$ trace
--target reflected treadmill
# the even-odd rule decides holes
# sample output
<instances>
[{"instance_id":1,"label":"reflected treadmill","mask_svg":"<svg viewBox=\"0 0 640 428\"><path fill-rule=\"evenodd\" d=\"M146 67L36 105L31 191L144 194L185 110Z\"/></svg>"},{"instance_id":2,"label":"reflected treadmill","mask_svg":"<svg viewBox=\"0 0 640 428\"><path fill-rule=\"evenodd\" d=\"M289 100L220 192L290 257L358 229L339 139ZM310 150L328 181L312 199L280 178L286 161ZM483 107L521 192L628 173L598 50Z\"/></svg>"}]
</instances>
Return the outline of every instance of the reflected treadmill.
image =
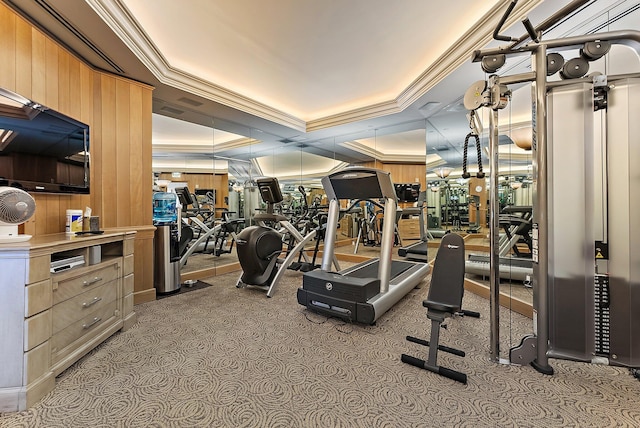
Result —
<instances>
[{"instance_id":1,"label":"reflected treadmill","mask_svg":"<svg viewBox=\"0 0 640 428\"><path fill-rule=\"evenodd\" d=\"M420 283L429 272L429 264L420 262L392 260L392 254L394 239L395 221L383 221L380 258L361 263L339 272L331 272L332 259L334 254L340 207L340 200L350 199L369 200L384 199L384 219L395 219L397 210L395 189L388 172L376 169L355 167L337 172L323 178L322 183L329 200L329 209L325 241L321 269L305 273L302 287L298 289L297 296L298 302L313 311L359 323L372 324L397 302Z\"/></svg>"}]
</instances>

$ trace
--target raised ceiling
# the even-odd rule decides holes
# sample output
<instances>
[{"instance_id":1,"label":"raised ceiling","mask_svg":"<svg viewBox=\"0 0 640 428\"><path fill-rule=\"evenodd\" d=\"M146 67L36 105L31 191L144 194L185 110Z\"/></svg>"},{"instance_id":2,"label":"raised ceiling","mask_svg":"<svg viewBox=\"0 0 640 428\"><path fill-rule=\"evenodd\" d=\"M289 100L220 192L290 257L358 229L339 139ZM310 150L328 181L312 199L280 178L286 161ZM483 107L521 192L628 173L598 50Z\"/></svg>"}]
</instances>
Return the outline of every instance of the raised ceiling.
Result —
<instances>
[{"instance_id":1,"label":"raised ceiling","mask_svg":"<svg viewBox=\"0 0 640 428\"><path fill-rule=\"evenodd\" d=\"M474 80L486 78L478 64L469 63L472 50L501 43L492 41L492 33L510 0L438 2L419 0L187 0L2 0L23 13L96 67L154 85L154 112L164 115L154 119L154 152L167 159L178 155L193 159L213 138L217 157L233 157L250 163L257 155L268 166L264 154L296 150L348 163L372 159L403 161L424 155L425 127L431 132L432 152L448 163L459 162L462 142L468 129L461 106L462 94ZM607 30L609 22L638 29L638 2L629 0L589 0L582 8L543 36L547 38ZM574 0L520 0L502 32L517 37L525 32L519 21L527 14L535 25ZM205 129L187 130L183 123L162 121L168 117L202 125ZM507 66L509 72L527 66L525 60ZM520 116L510 109L509 115L521 122ZM528 110L529 100L523 99L524 110Z\"/></svg>"},{"instance_id":2,"label":"raised ceiling","mask_svg":"<svg viewBox=\"0 0 640 428\"><path fill-rule=\"evenodd\" d=\"M213 84L298 118L306 122L396 99L405 90L442 56L499 1L456 0L455 7L435 7L434 2L419 0L310 0L239 1L235 0L189 0L188 4L173 0L155 0L151 8L148 0L121 0L125 6L171 68L207 80Z\"/></svg>"},{"instance_id":3,"label":"raised ceiling","mask_svg":"<svg viewBox=\"0 0 640 428\"><path fill-rule=\"evenodd\" d=\"M305 133L400 112L409 107L450 72L466 61L472 51L486 45L508 2L504 0L483 1L461 0L450 6L419 0L329 0L320 2L312 0L234 1L191 0L185 3L168 0L155 0L152 8L145 0L85 0L99 16L161 83L230 106ZM519 4L509 21L515 22L542 1L530 0Z\"/></svg>"}]
</instances>

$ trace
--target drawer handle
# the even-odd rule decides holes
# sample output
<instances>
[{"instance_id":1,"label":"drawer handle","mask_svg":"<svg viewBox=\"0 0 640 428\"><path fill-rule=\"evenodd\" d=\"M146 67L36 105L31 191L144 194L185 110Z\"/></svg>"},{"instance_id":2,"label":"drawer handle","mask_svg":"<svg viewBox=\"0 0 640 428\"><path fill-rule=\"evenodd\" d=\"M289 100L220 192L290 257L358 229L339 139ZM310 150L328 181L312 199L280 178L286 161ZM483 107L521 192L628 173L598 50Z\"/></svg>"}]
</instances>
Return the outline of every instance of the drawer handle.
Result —
<instances>
[{"instance_id":1,"label":"drawer handle","mask_svg":"<svg viewBox=\"0 0 640 428\"><path fill-rule=\"evenodd\" d=\"M101 319L100 317L94 317L94 319L88 324L83 324L82 328L85 329L87 329L91 327L102 320Z\"/></svg>"},{"instance_id":2,"label":"drawer handle","mask_svg":"<svg viewBox=\"0 0 640 428\"><path fill-rule=\"evenodd\" d=\"M102 280L102 278L100 277L94 277L92 280L86 281L83 282L83 286L86 286L91 285Z\"/></svg>"},{"instance_id":3,"label":"drawer handle","mask_svg":"<svg viewBox=\"0 0 640 428\"><path fill-rule=\"evenodd\" d=\"M89 307L97 303L103 299L100 297L94 297L91 301L87 302L84 302L82 305L84 308Z\"/></svg>"}]
</instances>

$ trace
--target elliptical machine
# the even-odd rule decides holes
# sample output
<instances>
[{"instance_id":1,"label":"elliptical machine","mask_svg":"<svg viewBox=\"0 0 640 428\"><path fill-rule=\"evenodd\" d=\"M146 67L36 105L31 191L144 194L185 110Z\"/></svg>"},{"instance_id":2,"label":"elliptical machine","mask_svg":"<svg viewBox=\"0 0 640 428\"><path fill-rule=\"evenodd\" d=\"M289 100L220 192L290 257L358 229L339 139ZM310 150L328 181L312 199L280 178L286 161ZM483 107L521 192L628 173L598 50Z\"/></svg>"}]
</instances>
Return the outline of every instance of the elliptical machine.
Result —
<instances>
[{"instance_id":1,"label":"elliptical machine","mask_svg":"<svg viewBox=\"0 0 640 428\"><path fill-rule=\"evenodd\" d=\"M238 258L243 271L235 287L241 288L251 286L267 289L267 297L272 297L275 288L287 269L296 259L300 255L306 264L312 264L304 250L305 245L314 239L317 233L317 229L313 229L303 236L284 215L274 214L274 205L282 201L283 197L277 178L263 178L256 181L261 197L267 205L267 212L258 214L253 217L259 224L244 229L238 234L236 240ZM283 240L286 235L290 237L285 259L279 257L283 252ZM277 226L278 230L270 225ZM335 259L333 263L337 266Z\"/></svg>"}]
</instances>

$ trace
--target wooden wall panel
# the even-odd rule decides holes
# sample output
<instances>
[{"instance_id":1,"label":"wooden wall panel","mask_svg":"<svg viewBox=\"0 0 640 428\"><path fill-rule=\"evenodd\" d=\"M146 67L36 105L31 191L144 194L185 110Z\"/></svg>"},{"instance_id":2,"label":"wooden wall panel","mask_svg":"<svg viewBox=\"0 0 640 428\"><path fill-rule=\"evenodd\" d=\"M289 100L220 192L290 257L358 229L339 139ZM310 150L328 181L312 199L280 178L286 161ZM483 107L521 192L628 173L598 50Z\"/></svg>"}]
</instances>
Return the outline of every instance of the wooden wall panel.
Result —
<instances>
[{"instance_id":1,"label":"wooden wall panel","mask_svg":"<svg viewBox=\"0 0 640 428\"><path fill-rule=\"evenodd\" d=\"M79 62L79 77L80 85L79 89L80 91L78 104L80 109L79 116L82 122L95 124L95 120L93 107L94 107L93 101L94 97L94 73L90 68ZM91 137L90 139L90 145L91 143Z\"/></svg>"},{"instance_id":2,"label":"wooden wall panel","mask_svg":"<svg viewBox=\"0 0 640 428\"><path fill-rule=\"evenodd\" d=\"M45 38L45 97L42 103L48 107L57 110L59 107L59 94L58 90L59 84L59 75L58 71L59 61L59 53L60 49L54 41L48 38Z\"/></svg>"},{"instance_id":3,"label":"wooden wall panel","mask_svg":"<svg viewBox=\"0 0 640 428\"><path fill-rule=\"evenodd\" d=\"M118 77L96 72L94 96L94 115L96 119L93 136L94 140L92 152L97 152L101 162L92 169L93 181L99 183L94 199L94 204L100 207L101 221L104 227L121 227L128 226L137 230L134 265L135 276L134 291L134 300L136 304L155 299L155 291L153 287L153 229L151 225L152 213L151 130L152 93L151 88L134 84Z\"/></svg>"},{"instance_id":4,"label":"wooden wall panel","mask_svg":"<svg viewBox=\"0 0 640 428\"><path fill-rule=\"evenodd\" d=\"M45 50L46 40L45 36L40 32L32 28L32 62L31 66L32 74L32 91L30 95L30 99L44 103L46 98L46 54Z\"/></svg>"},{"instance_id":5,"label":"wooden wall panel","mask_svg":"<svg viewBox=\"0 0 640 428\"><path fill-rule=\"evenodd\" d=\"M44 195L43 194L44 198L38 198L39 201L45 203L47 208L47 212L50 213L45 220L45 224L44 233L52 233L48 231L60 232L62 227L62 231L64 231L64 224L62 224L60 216L55 214L61 212L60 201L60 197L56 195ZM66 222L66 215L65 217L65 224ZM64 207L66 212L66 208Z\"/></svg>"},{"instance_id":6,"label":"wooden wall panel","mask_svg":"<svg viewBox=\"0 0 640 428\"><path fill-rule=\"evenodd\" d=\"M214 188L217 189L216 196L216 208L228 208L228 204L225 204L225 198L228 198L229 194L228 178L228 174L216 174L214 178Z\"/></svg>"},{"instance_id":7,"label":"wooden wall panel","mask_svg":"<svg viewBox=\"0 0 640 428\"><path fill-rule=\"evenodd\" d=\"M479 218L479 224L482 228L487 227L487 210L488 206L487 201L489 197L485 179L483 178L471 177L468 184L469 190L469 195L476 195L480 197L480 204L478 212ZM469 204L469 223L475 223L476 219L476 208L474 204Z\"/></svg>"},{"instance_id":8,"label":"wooden wall panel","mask_svg":"<svg viewBox=\"0 0 640 428\"><path fill-rule=\"evenodd\" d=\"M144 296L156 296L153 287L153 256L151 140L152 87L95 70L66 50L0 2L0 86L20 94L90 125L90 173L91 195L34 194L37 206L35 215L20 228L23 233L37 235L64 232L67 209L84 209L89 205L93 210L93 214L101 217L101 227L133 229L140 232L136 239L135 292Z\"/></svg>"},{"instance_id":9,"label":"wooden wall panel","mask_svg":"<svg viewBox=\"0 0 640 428\"><path fill-rule=\"evenodd\" d=\"M115 169L115 175L114 177L116 194L114 199L115 203L115 224L131 224L131 207L140 203L132 200L130 188L131 180L131 175L130 154L131 150L130 139L130 92L128 83L118 79L115 82L115 101L116 111L115 144L114 143L115 155L114 163Z\"/></svg>"},{"instance_id":10,"label":"wooden wall panel","mask_svg":"<svg viewBox=\"0 0 640 428\"><path fill-rule=\"evenodd\" d=\"M424 163L420 164L399 164L394 163L390 164L382 164L382 169L390 172L393 183L416 183L416 178L421 185L421 189L425 190L426 184L426 166Z\"/></svg>"},{"instance_id":11,"label":"wooden wall panel","mask_svg":"<svg viewBox=\"0 0 640 428\"><path fill-rule=\"evenodd\" d=\"M101 110L100 115L103 122L103 126L101 130L101 136L98 140L100 144L99 150L96 156L100 156L102 169L100 177L95 178L100 182L102 191L102 201L101 199L103 223L105 228L117 226L117 180L116 121L116 113L115 78L105 75L101 75L100 84L100 99L96 100L101 104Z\"/></svg>"},{"instance_id":12,"label":"wooden wall panel","mask_svg":"<svg viewBox=\"0 0 640 428\"><path fill-rule=\"evenodd\" d=\"M141 196L139 200L141 207L138 212L141 217L136 220L136 224L147 224L152 217L152 193L153 185L152 162L152 114L152 98L150 90L145 90L142 97L142 102L141 143L140 141L141 148L142 162L140 166L142 171L141 180Z\"/></svg>"},{"instance_id":13,"label":"wooden wall panel","mask_svg":"<svg viewBox=\"0 0 640 428\"><path fill-rule=\"evenodd\" d=\"M143 118L142 89L131 85L130 89L129 106L128 108L130 121L132 125L129 129L128 139L130 143L129 145L128 168L131 169L129 186L130 192L130 197L137 195L143 197L145 185L148 188L153 184L143 180L143 177L139 174L135 174L133 170L138 169L143 163L143 126L136 126L133 124L141 124ZM143 205L151 205L150 201L139 200L134 203L130 203L128 211L129 219L130 224L140 225L144 224L141 214L141 209Z\"/></svg>"},{"instance_id":14,"label":"wooden wall panel","mask_svg":"<svg viewBox=\"0 0 640 428\"><path fill-rule=\"evenodd\" d=\"M16 49L15 53L16 57L16 71L21 70L16 75L16 81L15 92L31 96L32 90L32 30L30 25L21 19L16 19Z\"/></svg>"},{"instance_id":15,"label":"wooden wall panel","mask_svg":"<svg viewBox=\"0 0 640 428\"><path fill-rule=\"evenodd\" d=\"M103 166L104 162L98 162L93 159L103 159L101 154L102 140L102 132L103 124L101 98L101 75L97 73L93 73L90 80L93 90L93 94L91 106L92 118L92 122L90 146L91 159L90 178L93 208L102 215L103 211L103 190L104 186L101 179ZM100 227L105 227L103 223Z\"/></svg>"},{"instance_id":16,"label":"wooden wall panel","mask_svg":"<svg viewBox=\"0 0 640 428\"><path fill-rule=\"evenodd\" d=\"M370 168L375 168L390 172L393 183L415 183L417 178L422 190L426 190L426 165L423 163L408 164L404 163L384 163L377 161L373 161L369 162L364 162L357 165L360 166Z\"/></svg>"},{"instance_id":17,"label":"wooden wall panel","mask_svg":"<svg viewBox=\"0 0 640 428\"><path fill-rule=\"evenodd\" d=\"M3 6L0 10L0 18L2 25L0 25L0 52L3 52L2 59L0 62L0 87L11 89L15 88L16 82L16 16Z\"/></svg>"},{"instance_id":18,"label":"wooden wall panel","mask_svg":"<svg viewBox=\"0 0 640 428\"><path fill-rule=\"evenodd\" d=\"M68 69L69 80L68 87L68 93L64 95L68 100L68 105L66 99L64 104L61 104L61 108L64 105L65 110L67 115L77 118L82 118L82 84L80 76L80 68L81 66L79 61L73 57L69 56Z\"/></svg>"},{"instance_id":19,"label":"wooden wall panel","mask_svg":"<svg viewBox=\"0 0 640 428\"><path fill-rule=\"evenodd\" d=\"M70 107L71 103L70 98L71 95L70 90L70 70L69 66L70 56L68 52L58 49L58 72L57 77L58 85L57 83L58 103L56 109L65 114L70 115Z\"/></svg>"}]
</instances>

